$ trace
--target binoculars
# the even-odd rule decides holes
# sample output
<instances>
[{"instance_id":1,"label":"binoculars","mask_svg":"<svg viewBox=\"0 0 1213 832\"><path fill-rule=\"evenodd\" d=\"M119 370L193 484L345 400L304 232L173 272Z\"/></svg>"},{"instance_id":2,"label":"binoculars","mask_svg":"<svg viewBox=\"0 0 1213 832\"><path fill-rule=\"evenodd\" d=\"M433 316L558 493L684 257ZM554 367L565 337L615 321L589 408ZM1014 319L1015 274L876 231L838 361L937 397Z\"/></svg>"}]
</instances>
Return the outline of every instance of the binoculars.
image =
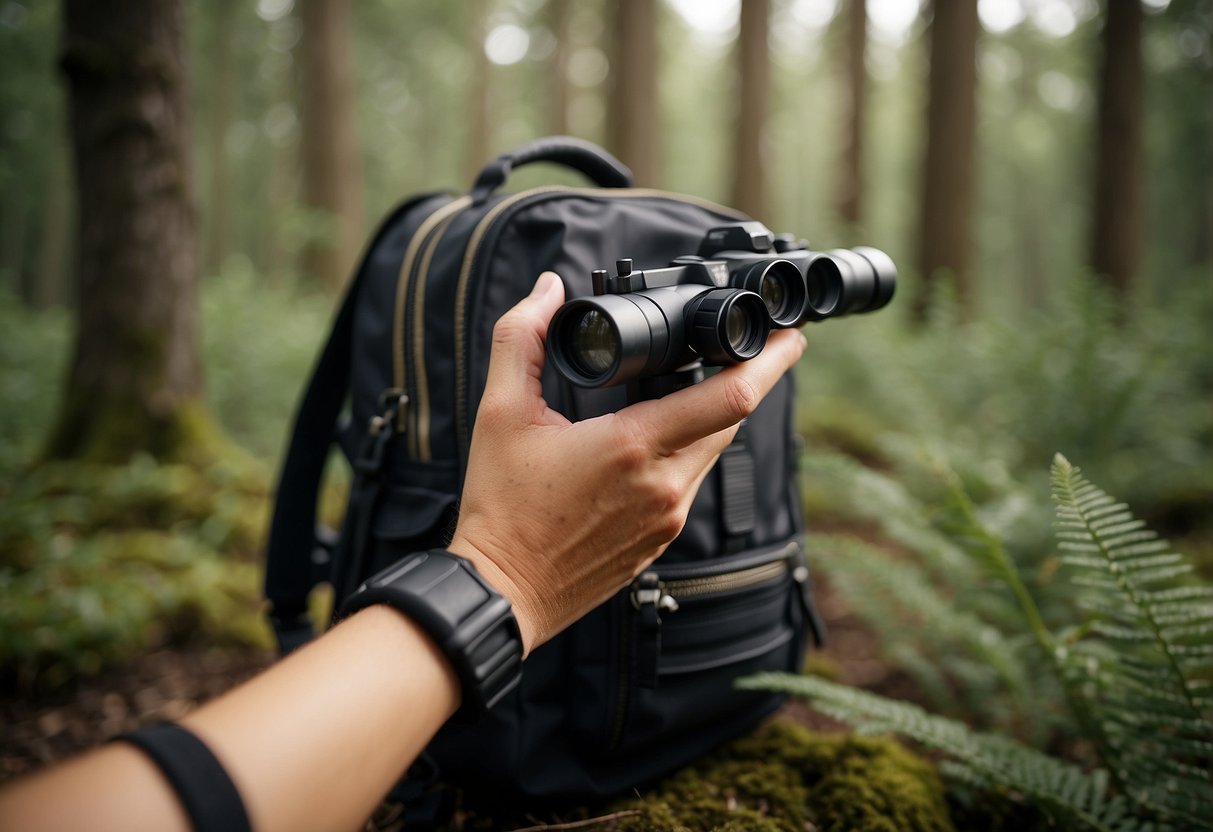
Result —
<instances>
[{"instance_id":1,"label":"binoculars","mask_svg":"<svg viewBox=\"0 0 1213 832\"><path fill-rule=\"evenodd\" d=\"M798 327L808 322L881 309L894 296L897 269L887 254L869 247L813 252L805 242L787 234L774 235L760 222L744 222L710 229L695 254L675 258L667 267L639 270L627 259L617 261L614 276L603 270L592 271L593 296L569 300L556 312L548 331L548 355L558 372L577 386L595 388L660 377L698 367L722 366L751 359L761 352L772 328Z\"/></svg>"}]
</instances>

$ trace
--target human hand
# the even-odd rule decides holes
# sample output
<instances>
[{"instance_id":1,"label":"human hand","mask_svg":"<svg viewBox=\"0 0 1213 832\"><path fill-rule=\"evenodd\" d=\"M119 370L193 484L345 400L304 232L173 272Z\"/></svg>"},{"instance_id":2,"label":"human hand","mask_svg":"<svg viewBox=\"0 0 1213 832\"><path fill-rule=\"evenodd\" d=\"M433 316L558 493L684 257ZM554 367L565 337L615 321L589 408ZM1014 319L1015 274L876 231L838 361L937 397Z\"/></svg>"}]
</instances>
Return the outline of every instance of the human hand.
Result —
<instances>
[{"instance_id":1,"label":"human hand","mask_svg":"<svg viewBox=\"0 0 1213 832\"><path fill-rule=\"evenodd\" d=\"M512 602L527 653L601 603L646 568L680 532L700 484L735 433L738 425L803 353L805 338L796 330L777 330L757 358L726 368L705 381L659 399L634 404L618 412L574 423L549 407L542 397L541 377L544 364L544 339L551 317L564 300L563 284L555 273L544 272L529 295L500 319L494 330L487 384L476 418L458 524L449 550L471 560L485 578Z\"/></svg>"}]
</instances>

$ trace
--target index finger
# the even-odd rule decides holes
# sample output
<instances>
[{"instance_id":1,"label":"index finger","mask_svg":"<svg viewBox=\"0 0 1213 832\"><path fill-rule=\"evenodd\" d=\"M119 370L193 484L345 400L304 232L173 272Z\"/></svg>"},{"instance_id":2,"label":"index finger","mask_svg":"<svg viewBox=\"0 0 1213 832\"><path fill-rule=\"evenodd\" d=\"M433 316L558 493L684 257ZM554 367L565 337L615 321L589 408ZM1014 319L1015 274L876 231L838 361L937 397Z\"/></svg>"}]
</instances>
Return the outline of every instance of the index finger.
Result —
<instances>
[{"instance_id":1,"label":"index finger","mask_svg":"<svg viewBox=\"0 0 1213 832\"><path fill-rule=\"evenodd\" d=\"M765 396L802 355L806 341L798 330L780 330L772 334L762 352L752 360L727 367L703 382L675 392L657 400L643 402L624 409L619 415L644 421L644 433L654 445L653 451L662 454L669 454L684 448L699 440L735 425L751 414Z\"/></svg>"}]
</instances>

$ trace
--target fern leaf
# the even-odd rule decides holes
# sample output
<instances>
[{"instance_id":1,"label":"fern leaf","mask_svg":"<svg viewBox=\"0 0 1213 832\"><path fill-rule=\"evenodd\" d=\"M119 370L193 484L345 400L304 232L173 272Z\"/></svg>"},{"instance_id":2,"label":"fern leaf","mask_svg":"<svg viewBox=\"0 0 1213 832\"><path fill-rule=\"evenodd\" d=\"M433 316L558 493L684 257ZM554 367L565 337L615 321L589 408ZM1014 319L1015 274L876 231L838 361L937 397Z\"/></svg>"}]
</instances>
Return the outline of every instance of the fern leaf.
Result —
<instances>
[{"instance_id":1,"label":"fern leaf","mask_svg":"<svg viewBox=\"0 0 1213 832\"><path fill-rule=\"evenodd\" d=\"M962 723L928 714L916 705L893 700L814 677L769 673L738 680L738 688L783 691L809 700L814 708L833 718L853 724L861 733L890 733L905 736L950 755L955 760L942 768L944 773L980 787L997 785L1019 794L1071 828L1076 827L1103 832L1125 832L1152 828L1131 814L1123 796L1109 796L1107 772L1087 772L998 735L972 731Z\"/></svg>"},{"instance_id":2,"label":"fern leaf","mask_svg":"<svg viewBox=\"0 0 1213 832\"><path fill-rule=\"evenodd\" d=\"M1034 690L1021 651L973 612L965 609L932 582L915 562L890 559L887 553L853 537L841 535L813 535L807 540L814 558L855 611L878 632L883 652L891 662L908 673L937 709L957 705L957 691L988 691L994 687L1004 687L1011 692L1017 714L1024 716L1033 712ZM973 703L975 711L989 702Z\"/></svg>"},{"instance_id":3,"label":"fern leaf","mask_svg":"<svg viewBox=\"0 0 1213 832\"><path fill-rule=\"evenodd\" d=\"M1153 810L1185 822L1206 825L1213 814L1213 787L1208 774L1213 725L1208 718L1206 698L1197 692L1197 680L1213 671L1213 604L1207 587L1174 587L1175 580L1190 573L1192 567L1124 506L1083 478L1079 470L1058 454L1051 470L1062 561L1071 570L1073 583L1087 591L1077 601L1092 620L1088 633L1100 646L1093 695L1107 741L1104 756L1130 797Z\"/></svg>"}]
</instances>

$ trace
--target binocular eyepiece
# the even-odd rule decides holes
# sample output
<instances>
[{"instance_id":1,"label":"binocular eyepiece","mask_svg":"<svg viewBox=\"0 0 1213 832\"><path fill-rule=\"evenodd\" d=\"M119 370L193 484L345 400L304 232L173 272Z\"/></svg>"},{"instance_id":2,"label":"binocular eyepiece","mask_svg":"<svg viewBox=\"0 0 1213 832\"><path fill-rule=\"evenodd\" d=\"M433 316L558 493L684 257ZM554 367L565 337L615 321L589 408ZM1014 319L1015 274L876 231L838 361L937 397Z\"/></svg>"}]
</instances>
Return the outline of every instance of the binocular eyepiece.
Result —
<instances>
[{"instance_id":1,"label":"binocular eyepiece","mask_svg":"<svg viewBox=\"0 0 1213 832\"><path fill-rule=\"evenodd\" d=\"M570 300L556 312L548 332L548 356L561 375L580 387L602 387L669 374L692 365L721 366L751 359L764 349L771 328L799 327L806 322L881 309L893 297L897 271L889 256L871 247L814 252L790 235L773 236L761 223L747 222L711 229L696 254L677 258L666 268L634 270L631 260L618 260L616 275L598 269L592 273L593 296Z\"/></svg>"}]
</instances>

